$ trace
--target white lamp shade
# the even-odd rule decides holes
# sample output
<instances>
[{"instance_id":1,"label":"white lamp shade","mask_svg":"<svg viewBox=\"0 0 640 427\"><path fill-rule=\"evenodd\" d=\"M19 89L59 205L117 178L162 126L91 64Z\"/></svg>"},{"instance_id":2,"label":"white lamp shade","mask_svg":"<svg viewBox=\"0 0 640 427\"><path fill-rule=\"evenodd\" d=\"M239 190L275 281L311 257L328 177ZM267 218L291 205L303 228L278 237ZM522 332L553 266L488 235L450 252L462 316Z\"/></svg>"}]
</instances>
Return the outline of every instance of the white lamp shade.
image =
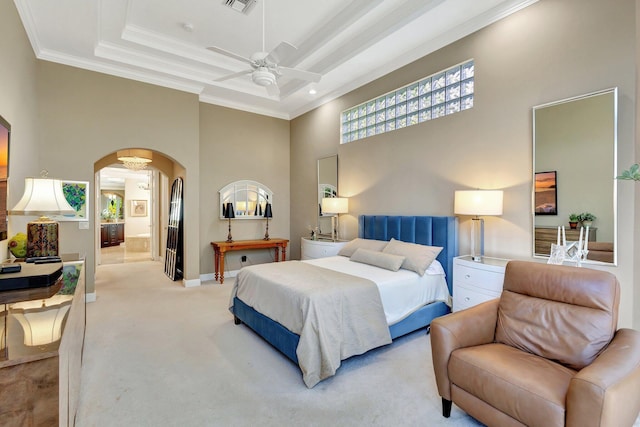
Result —
<instances>
[{"instance_id":1,"label":"white lamp shade","mask_svg":"<svg viewBox=\"0 0 640 427\"><path fill-rule=\"evenodd\" d=\"M21 199L10 212L10 214L35 215L56 215L71 214L75 213L74 207L70 206L63 194L62 184L60 180L47 178L26 178L24 194Z\"/></svg>"},{"instance_id":2,"label":"white lamp shade","mask_svg":"<svg viewBox=\"0 0 640 427\"><path fill-rule=\"evenodd\" d=\"M348 213L348 198L339 198L323 198L321 204L322 212L328 214L335 214Z\"/></svg>"},{"instance_id":3,"label":"white lamp shade","mask_svg":"<svg viewBox=\"0 0 640 427\"><path fill-rule=\"evenodd\" d=\"M503 209L503 191L499 190L466 190L464 191L455 191L454 204L454 213L461 215L502 215Z\"/></svg>"}]
</instances>

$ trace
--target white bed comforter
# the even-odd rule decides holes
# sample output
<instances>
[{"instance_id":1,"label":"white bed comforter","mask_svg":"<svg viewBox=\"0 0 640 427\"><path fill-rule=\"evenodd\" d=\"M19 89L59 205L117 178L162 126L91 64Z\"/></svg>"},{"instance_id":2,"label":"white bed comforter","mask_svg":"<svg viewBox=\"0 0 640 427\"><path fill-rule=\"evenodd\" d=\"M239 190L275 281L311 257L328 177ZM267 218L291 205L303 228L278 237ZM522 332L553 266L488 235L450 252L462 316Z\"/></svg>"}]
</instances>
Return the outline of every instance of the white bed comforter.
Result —
<instances>
[{"instance_id":1,"label":"white bed comforter","mask_svg":"<svg viewBox=\"0 0 640 427\"><path fill-rule=\"evenodd\" d=\"M375 284L370 280L297 261L261 264L243 268L239 272L232 290L230 304L232 309L235 296L260 313L276 321L300 337L296 353L305 384L310 388L322 380L335 374L342 360L391 342L390 332L386 323L381 300Z\"/></svg>"},{"instance_id":2,"label":"white bed comforter","mask_svg":"<svg viewBox=\"0 0 640 427\"><path fill-rule=\"evenodd\" d=\"M347 257L341 256L333 256L324 258L302 261L310 264L352 275L368 279L374 282L378 287L388 325L392 325L403 319L424 305L436 301L442 301L449 303L450 296L446 282L444 270L438 261L434 261L425 274L422 276L412 271L401 269L396 272L365 264L352 261Z\"/></svg>"}]
</instances>

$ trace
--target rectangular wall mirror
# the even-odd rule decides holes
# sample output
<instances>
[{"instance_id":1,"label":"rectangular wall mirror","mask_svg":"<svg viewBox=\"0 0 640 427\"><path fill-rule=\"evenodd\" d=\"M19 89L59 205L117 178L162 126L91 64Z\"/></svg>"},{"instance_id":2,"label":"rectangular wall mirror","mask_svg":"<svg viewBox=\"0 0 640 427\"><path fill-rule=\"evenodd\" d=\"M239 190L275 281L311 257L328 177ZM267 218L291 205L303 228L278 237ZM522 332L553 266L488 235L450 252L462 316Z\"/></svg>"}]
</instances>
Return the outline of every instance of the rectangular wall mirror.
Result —
<instances>
[{"instance_id":1,"label":"rectangular wall mirror","mask_svg":"<svg viewBox=\"0 0 640 427\"><path fill-rule=\"evenodd\" d=\"M317 224L319 231L321 237L331 237L331 216L324 214L321 209L321 202L323 197L337 197L338 193L338 160L337 155L331 156L319 159L317 163L318 183L317 209L318 215L318 220Z\"/></svg>"},{"instance_id":2,"label":"rectangular wall mirror","mask_svg":"<svg viewBox=\"0 0 640 427\"><path fill-rule=\"evenodd\" d=\"M617 264L616 230L616 210L617 89L615 88L533 107L533 209L534 239L533 256L538 257L548 257L552 243L557 243L557 226L565 226L566 242L578 241L581 223L574 229L569 228L570 215L589 213L596 216L590 227L588 262Z\"/></svg>"}]
</instances>

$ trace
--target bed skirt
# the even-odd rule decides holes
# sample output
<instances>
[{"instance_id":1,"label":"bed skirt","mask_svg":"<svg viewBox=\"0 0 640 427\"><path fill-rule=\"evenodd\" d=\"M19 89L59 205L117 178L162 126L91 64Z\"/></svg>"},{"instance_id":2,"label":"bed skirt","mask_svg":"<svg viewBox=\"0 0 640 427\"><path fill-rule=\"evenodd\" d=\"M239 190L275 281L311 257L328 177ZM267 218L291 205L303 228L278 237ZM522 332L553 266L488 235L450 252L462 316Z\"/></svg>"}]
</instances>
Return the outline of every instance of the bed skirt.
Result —
<instances>
[{"instance_id":1,"label":"bed skirt","mask_svg":"<svg viewBox=\"0 0 640 427\"><path fill-rule=\"evenodd\" d=\"M296 353L299 339L299 335L293 333L279 323L258 312L246 304L236 297L233 303L233 311L236 324L243 323L253 330L264 339L295 363L298 364L298 359ZM390 326L389 328L392 339L402 336L419 329L428 326L434 318L450 313L450 307L443 302L434 302L420 308L404 319Z\"/></svg>"}]
</instances>

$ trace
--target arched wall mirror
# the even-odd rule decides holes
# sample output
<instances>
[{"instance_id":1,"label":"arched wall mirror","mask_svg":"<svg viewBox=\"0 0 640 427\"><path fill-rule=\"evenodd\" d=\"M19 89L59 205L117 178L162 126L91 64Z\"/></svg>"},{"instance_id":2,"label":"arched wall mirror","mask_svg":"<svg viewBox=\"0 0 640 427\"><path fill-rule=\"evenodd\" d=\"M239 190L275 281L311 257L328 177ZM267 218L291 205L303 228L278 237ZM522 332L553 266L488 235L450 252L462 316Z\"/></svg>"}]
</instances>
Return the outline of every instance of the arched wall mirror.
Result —
<instances>
[{"instance_id":1,"label":"arched wall mirror","mask_svg":"<svg viewBox=\"0 0 640 427\"><path fill-rule=\"evenodd\" d=\"M616 183L617 115L617 88L614 88L533 107L533 209L534 239L533 256L538 257L549 257L551 243L556 243L558 226L565 226L566 242L579 240L581 222L572 230L569 223L571 215L592 214L595 218L590 226L587 262L617 264Z\"/></svg>"},{"instance_id":2,"label":"arched wall mirror","mask_svg":"<svg viewBox=\"0 0 640 427\"><path fill-rule=\"evenodd\" d=\"M319 159L317 163L318 183L317 205L318 219L317 225L321 236L331 236L331 215L323 214L321 208L321 202L323 197L337 197L338 193L338 160L337 155L331 156Z\"/></svg>"}]
</instances>

